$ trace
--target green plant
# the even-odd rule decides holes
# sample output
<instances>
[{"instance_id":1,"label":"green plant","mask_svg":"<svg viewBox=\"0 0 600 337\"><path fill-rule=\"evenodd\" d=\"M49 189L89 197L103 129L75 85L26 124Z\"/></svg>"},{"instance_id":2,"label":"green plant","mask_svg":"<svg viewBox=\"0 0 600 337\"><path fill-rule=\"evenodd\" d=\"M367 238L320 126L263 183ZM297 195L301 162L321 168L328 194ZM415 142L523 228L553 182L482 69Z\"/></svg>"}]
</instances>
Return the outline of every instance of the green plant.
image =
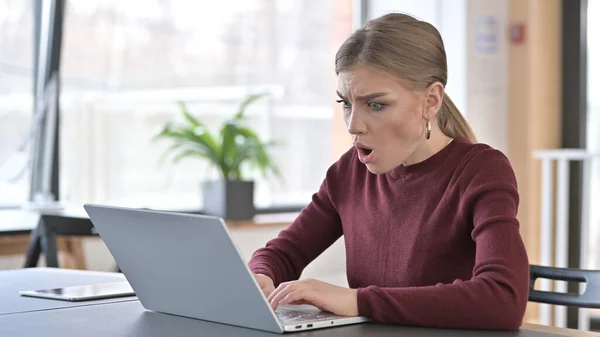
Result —
<instances>
[{"instance_id":1,"label":"green plant","mask_svg":"<svg viewBox=\"0 0 600 337\"><path fill-rule=\"evenodd\" d=\"M174 164L185 158L198 158L206 160L218 169L225 180L243 180L241 165L247 164L250 168L258 168L265 177L269 171L279 176L279 171L268 152L271 147L276 146L275 142L262 142L254 131L248 126L245 111L248 106L266 95L262 94L253 94L246 97L239 106L237 113L231 118L225 121L217 134L211 133L207 126L192 115L183 102L179 102L180 109L184 119L184 123L175 123L170 121L163 125L153 138L170 140L172 144L167 150L165 155L171 155Z\"/></svg>"}]
</instances>

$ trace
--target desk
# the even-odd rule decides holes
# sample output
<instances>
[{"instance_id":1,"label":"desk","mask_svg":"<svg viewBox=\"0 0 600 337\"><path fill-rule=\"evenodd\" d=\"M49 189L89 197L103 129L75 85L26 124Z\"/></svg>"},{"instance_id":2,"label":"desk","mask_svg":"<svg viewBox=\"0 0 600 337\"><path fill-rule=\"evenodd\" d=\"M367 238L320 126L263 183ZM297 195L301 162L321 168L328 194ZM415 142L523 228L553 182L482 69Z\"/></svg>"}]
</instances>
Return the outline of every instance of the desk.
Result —
<instances>
[{"instance_id":1,"label":"desk","mask_svg":"<svg viewBox=\"0 0 600 337\"><path fill-rule=\"evenodd\" d=\"M61 250L67 253L69 260L68 266L77 269L85 269L85 264L81 239L77 236L92 236L96 235L92 225L86 213L82 210L50 210L46 211L6 210L0 210L0 242L3 246L0 250L0 255L12 255L26 253L26 261L24 266L28 268L37 266L40 255L44 253L47 267L58 267L58 251ZM61 240L57 240L57 235L61 235Z\"/></svg>"},{"instance_id":2,"label":"desk","mask_svg":"<svg viewBox=\"0 0 600 337\"><path fill-rule=\"evenodd\" d=\"M57 235L70 236L96 236L97 234L87 214L82 210L58 210L56 211L46 211L40 212L39 220L34 230L32 230L28 247L25 265L26 268L36 267L41 253L44 253L47 267L58 267L57 244ZM69 247L69 250L73 252L80 260L78 264L83 267L85 266L84 262L82 245L80 240L77 240L77 247Z\"/></svg>"},{"instance_id":3,"label":"desk","mask_svg":"<svg viewBox=\"0 0 600 337\"><path fill-rule=\"evenodd\" d=\"M70 286L83 285L97 283L124 281L125 277L121 274L115 273L69 270L49 268L32 268L28 269L0 271L0 316L19 313L87 305L91 303L97 304L136 300L136 297L126 297L89 302L73 302L50 300L27 297L22 297L17 293L21 290L43 289Z\"/></svg>"},{"instance_id":4,"label":"desk","mask_svg":"<svg viewBox=\"0 0 600 337\"><path fill-rule=\"evenodd\" d=\"M57 251L61 251L65 253L65 267L77 269L85 269L85 260L83 254L82 242L80 237L72 236L63 236L64 232L57 232L54 227L49 231L44 231L47 227L43 224L54 222L47 220L47 217L62 218L69 219L74 217L82 220L83 216L79 214L72 214L62 211L43 212L39 211L9 210L0 210L0 256L15 255L26 255L25 267L35 267L42 252L46 257L46 265L50 267L58 267ZM49 239L41 232L58 234L62 236L49 235ZM85 233L89 235L93 235L93 233ZM42 228L35 232L38 227Z\"/></svg>"},{"instance_id":5,"label":"desk","mask_svg":"<svg viewBox=\"0 0 600 337\"><path fill-rule=\"evenodd\" d=\"M26 252L25 268L37 267L40 255L44 254L47 267L59 267L58 258L58 250L65 251L70 261L69 267L76 269L86 269L81 236L96 236L97 234L86 212L82 209L47 211L0 210L0 255L14 255ZM287 225L293 221L298 213L278 213L274 214L258 214L253 220L243 221L233 221L227 220L226 223L229 228L260 227ZM64 236L64 240L57 240L57 236Z\"/></svg>"},{"instance_id":6,"label":"desk","mask_svg":"<svg viewBox=\"0 0 600 337\"><path fill-rule=\"evenodd\" d=\"M41 337L60 336L64 337L79 336L147 337L162 336L177 337L182 336L237 336L254 337L279 335L270 333L146 311L137 299L110 303L90 302L85 306L72 307L50 310L0 315L0 336L32 336ZM435 337L500 337L509 336L532 337L565 336L582 337L599 335L581 331L555 328L526 324L518 332L491 331L447 330L373 324L357 325L290 334L287 336L309 336L346 337L372 336ZM67 282L69 277L63 275L73 275L73 271L58 270L47 274L45 280L58 284ZM83 280L87 283L92 281L99 282L104 280L99 273L78 271L79 275L90 275ZM7 272L0 272L0 276L5 280L21 276L30 271L11 271L12 275ZM38 286L47 281L36 279L27 285ZM0 288L0 296L6 296L7 289ZM56 301L43 300L52 303Z\"/></svg>"}]
</instances>

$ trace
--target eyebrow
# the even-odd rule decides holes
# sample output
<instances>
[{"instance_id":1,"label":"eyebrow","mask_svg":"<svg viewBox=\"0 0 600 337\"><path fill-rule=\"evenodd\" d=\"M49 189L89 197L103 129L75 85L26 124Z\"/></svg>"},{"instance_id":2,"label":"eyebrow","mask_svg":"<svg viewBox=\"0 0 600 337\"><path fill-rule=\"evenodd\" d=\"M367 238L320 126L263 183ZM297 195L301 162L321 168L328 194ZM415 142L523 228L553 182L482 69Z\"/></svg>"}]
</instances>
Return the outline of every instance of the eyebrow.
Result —
<instances>
[{"instance_id":1,"label":"eyebrow","mask_svg":"<svg viewBox=\"0 0 600 337\"><path fill-rule=\"evenodd\" d=\"M374 93L366 95L356 97L357 100L369 100L387 95L388 95L388 93L382 92L377 92L379 93ZM341 98L344 99L346 99L340 92L336 90L337 95Z\"/></svg>"}]
</instances>

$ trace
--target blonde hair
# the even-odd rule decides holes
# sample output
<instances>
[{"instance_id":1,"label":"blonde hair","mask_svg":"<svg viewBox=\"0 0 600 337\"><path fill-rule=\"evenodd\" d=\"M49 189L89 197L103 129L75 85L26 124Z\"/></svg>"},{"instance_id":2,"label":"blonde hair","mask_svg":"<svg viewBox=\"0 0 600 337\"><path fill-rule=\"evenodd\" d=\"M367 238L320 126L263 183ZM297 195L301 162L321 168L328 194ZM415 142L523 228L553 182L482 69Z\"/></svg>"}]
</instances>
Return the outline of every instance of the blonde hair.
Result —
<instances>
[{"instance_id":1,"label":"blonde hair","mask_svg":"<svg viewBox=\"0 0 600 337\"><path fill-rule=\"evenodd\" d=\"M391 13L369 21L366 26L354 32L342 45L336 54L335 67L337 73L357 64L363 64L392 74L410 83L414 88L423 90L435 82L440 82L445 88L447 81L447 62L445 48L441 37L437 29L427 22L420 21L409 15L397 13ZM450 138L463 137L475 143L476 139L472 129L447 94L444 94L442 106L436 118L441 131Z\"/></svg>"}]
</instances>

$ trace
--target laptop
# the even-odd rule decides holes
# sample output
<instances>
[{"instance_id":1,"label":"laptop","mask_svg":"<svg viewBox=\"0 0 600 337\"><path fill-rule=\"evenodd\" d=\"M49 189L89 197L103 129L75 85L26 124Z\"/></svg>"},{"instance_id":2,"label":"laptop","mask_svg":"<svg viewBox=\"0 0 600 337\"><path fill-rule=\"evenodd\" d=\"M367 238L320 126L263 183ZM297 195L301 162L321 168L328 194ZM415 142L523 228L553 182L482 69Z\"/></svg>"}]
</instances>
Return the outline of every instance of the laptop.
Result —
<instances>
[{"instance_id":1,"label":"laptop","mask_svg":"<svg viewBox=\"0 0 600 337\"><path fill-rule=\"evenodd\" d=\"M214 322L278 333L308 330L367 322L365 317L351 317L337 316L308 305L283 305L273 310L231 238L223 220L217 217L86 204L85 208L96 230L106 245L143 306L148 310Z\"/></svg>"}]
</instances>

